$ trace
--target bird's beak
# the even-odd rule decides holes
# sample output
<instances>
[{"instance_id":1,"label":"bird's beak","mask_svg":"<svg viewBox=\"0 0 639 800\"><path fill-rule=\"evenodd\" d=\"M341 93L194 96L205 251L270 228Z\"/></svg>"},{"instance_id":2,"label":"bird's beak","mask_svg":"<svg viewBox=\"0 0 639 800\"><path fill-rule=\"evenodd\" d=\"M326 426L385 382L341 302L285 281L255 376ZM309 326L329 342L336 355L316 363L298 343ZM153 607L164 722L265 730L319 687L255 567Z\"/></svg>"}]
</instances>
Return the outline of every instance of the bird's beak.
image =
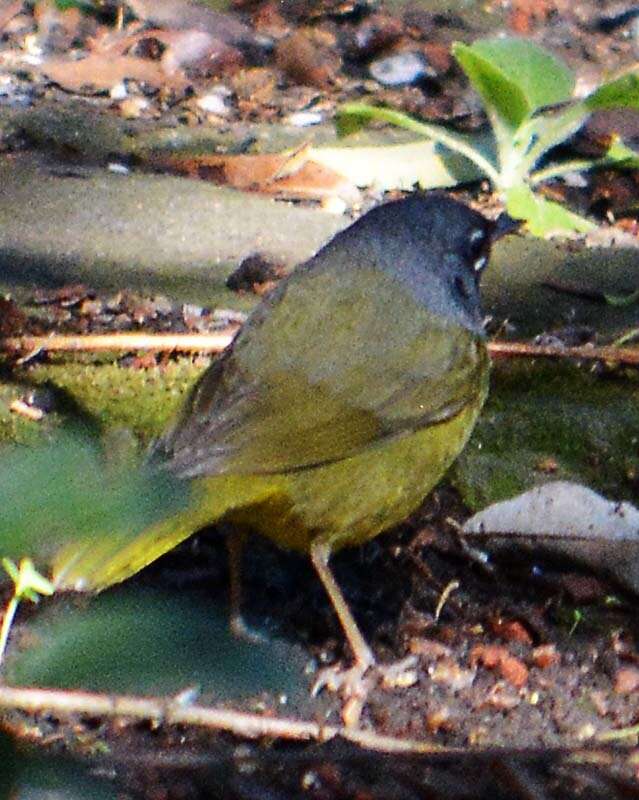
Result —
<instances>
[{"instance_id":1,"label":"bird's beak","mask_svg":"<svg viewBox=\"0 0 639 800\"><path fill-rule=\"evenodd\" d=\"M519 231L523 224L523 220L518 220L513 218L505 212L502 212L496 220L495 220L491 238L492 243L505 236L516 233Z\"/></svg>"}]
</instances>

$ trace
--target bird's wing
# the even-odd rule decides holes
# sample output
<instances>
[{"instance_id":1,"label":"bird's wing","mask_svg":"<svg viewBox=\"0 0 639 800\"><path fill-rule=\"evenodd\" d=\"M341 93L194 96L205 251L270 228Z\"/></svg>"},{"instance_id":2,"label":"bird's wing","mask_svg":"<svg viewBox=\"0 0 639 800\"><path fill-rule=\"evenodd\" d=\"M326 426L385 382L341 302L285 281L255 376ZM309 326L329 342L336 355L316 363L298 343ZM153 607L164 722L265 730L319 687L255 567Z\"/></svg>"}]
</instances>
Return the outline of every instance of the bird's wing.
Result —
<instances>
[{"instance_id":1,"label":"bird's wing","mask_svg":"<svg viewBox=\"0 0 639 800\"><path fill-rule=\"evenodd\" d=\"M347 458L396 436L454 416L483 391L485 348L476 335L429 313L385 275L358 272L354 275L342 275L339 295L330 287L331 275L307 273L303 282L288 281L266 311L253 316L235 341L197 384L176 426L157 443L155 454L174 473L184 478L239 473L261 474L290 472ZM322 298L332 297L330 308Z\"/></svg>"}]
</instances>

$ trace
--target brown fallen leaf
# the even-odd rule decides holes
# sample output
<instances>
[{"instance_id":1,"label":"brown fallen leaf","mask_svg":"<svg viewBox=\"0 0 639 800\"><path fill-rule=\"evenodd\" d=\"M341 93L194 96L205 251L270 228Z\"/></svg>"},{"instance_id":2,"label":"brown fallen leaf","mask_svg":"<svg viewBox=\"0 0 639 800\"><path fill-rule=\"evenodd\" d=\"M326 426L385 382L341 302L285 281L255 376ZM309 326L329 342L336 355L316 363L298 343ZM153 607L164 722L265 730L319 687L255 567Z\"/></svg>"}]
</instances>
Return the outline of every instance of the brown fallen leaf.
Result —
<instances>
[{"instance_id":1,"label":"brown fallen leaf","mask_svg":"<svg viewBox=\"0 0 639 800\"><path fill-rule=\"evenodd\" d=\"M42 65L41 70L46 77L66 90L79 93L84 92L92 93L106 91L127 79L142 82L154 88L168 87L177 90L184 90L189 84L183 73L178 72L168 75L158 62L131 56L110 57L95 54L78 61L71 61L67 59L51 59Z\"/></svg>"},{"instance_id":2,"label":"brown fallen leaf","mask_svg":"<svg viewBox=\"0 0 639 800\"><path fill-rule=\"evenodd\" d=\"M635 667L621 667L616 673L614 681L614 690L616 694L625 695L633 694L639 690L639 670Z\"/></svg>"},{"instance_id":3,"label":"brown fallen leaf","mask_svg":"<svg viewBox=\"0 0 639 800\"><path fill-rule=\"evenodd\" d=\"M606 573L632 592L639 592L639 509L627 502L610 501L585 486L565 481L553 481L512 498L492 505L478 512L465 523L463 530L465 537L475 545L478 541L489 553L516 545L519 551L532 550L545 552L570 558L587 566L597 573Z\"/></svg>"},{"instance_id":4,"label":"brown fallen leaf","mask_svg":"<svg viewBox=\"0 0 639 800\"><path fill-rule=\"evenodd\" d=\"M252 191L271 195L280 198L321 200L337 196L348 203L355 203L360 197L358 189L339 173L310 159L311 148L306 145L296 150L283 154L233 155L207 155L190 158L179 156L153 156L146 160L153 166L246 191Z\"/></svg>"},{"instance_id":5,"label":"brown fallen leaf","mask_svg":"<svg viewBox=\"0 0 639 800\"><path fill-rule=\"evenodd\" d=\"M522 661L509 653L506 647L495 645L477 645L470 651L469 660L472 667L479 663L489 670L498 669L504 679L516 688L522 688L528 681L528 669Z\"/></svg>"},{"instance_id":6,"label":"brown fallen leaf","mask_svg":"<svg viewBox=\"0 0 639 800\"><path fill-rule=\"evenodd\" d=\"M239 50L227 44L223 40L216 38L209 33L195 29L186 29L177 31L164 31L158 38L166 47L161 59L161 65L167 75L179 75L182 68L196 66L208 67L205 71L209 72L219 63L225 62L240 67L244 59Z\"/></svg>"},{"instance_id":7,"label":"brown fallen leaf","mask_svg":"<svg viewBox=\"0 0 639 800\"><path fill-rule=\"evenodd\" d=\"M0 32L2 32L6 26L17 14L21 12L24 4L22 0L13 0L15 1L0 5Z\"/></svg>"},{"instance_id":8,"label":"brown fallen leaf","mask_svg":"<svg viewBox=\"0 0 639 800\"><path fill-rule=\"evenodd\" d=\"M554 644L548 643L534 648L532 652L532 661L535 666L541 669L546 669L560 662L561 658L560 654L558 653Z\"/></svg>"},{"instance_id":9,"label":"brown fallen leaf","mask_svg":"<svg viewBox=\"0 0 639 800\"><path fill-rule=\"evenodd\" d=\"M135 48L160 44L165 46L159 62L165 73L169 75L177 75L181 67L204 67L201 71L209 73L220 65L232 64L238 68L243 62L243 56L239 50L207 32L196 29L173 30L154 29L124 33L104 29L88 40L88 48L92 53L110 57L129 55L135 52Z\"/></svg>"},{"instance_id":10,"label":"brown fallen leaf","mask_svg":"<svg viewBox=\"0 0 639 800\"><path fill-rule=\"evenodd\" d=\"M526 685L528 678L528 670L525 664L519 659L511 655L507 655L502 658L499 665L499 669L502 676L506 681L516 688L521 688Z\"/></svg>"},{"instance_id":11,"label":"brown fallen leaf","mask_svg":"<svg viewBox=\"0 0 639 800\"><path fill-rule=\"evenodd\" d=\"M504 620L500 618L491 621L491 627L494 632L503 639L507 641L515 641L530 645L532 642L532 638L530 634L522 624L522 623L516 620Z\"/></svg>"},{"instance_id":12,"label":"brown fallen leaf","mask_svg":"<svg viewBox=\"0 0 639 800\"><path fill-rule=\"evenodd\" d=\"M10 337L19 335L24 329L27 319L25 314L11 298L5 298L0 295L0 337Z\"/></svg>"}]
</instances>

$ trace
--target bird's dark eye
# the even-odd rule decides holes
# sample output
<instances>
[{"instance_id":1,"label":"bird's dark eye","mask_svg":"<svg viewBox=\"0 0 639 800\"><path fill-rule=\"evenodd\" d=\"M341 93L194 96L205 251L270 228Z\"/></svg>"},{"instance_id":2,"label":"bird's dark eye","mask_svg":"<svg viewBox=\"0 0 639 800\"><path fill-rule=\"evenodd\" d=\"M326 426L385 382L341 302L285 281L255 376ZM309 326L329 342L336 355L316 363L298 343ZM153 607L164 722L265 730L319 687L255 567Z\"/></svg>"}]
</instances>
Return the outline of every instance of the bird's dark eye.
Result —
<instances>
[{"instance_id":1,"label":"bird's dark eye","mask_svg":"<svg viewBox=\"0 0 639 800\"><path fill-rule=\"evenodd\" d=\"M454 284L455 290L459 296L467 300L469 296L467 288L464 281L462 277L456 276L454 279Z\"/></svg>"}]
</instances>

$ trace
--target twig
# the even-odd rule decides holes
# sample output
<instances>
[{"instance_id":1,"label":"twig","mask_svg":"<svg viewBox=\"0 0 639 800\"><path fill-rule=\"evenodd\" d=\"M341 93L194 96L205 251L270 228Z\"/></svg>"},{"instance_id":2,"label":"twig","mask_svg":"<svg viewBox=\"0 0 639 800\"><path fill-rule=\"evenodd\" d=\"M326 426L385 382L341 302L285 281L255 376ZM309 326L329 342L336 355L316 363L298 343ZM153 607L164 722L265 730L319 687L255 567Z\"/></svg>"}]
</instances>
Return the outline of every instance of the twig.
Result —
<instances>
[{"instance_id":1,"label":"twig","mask_svg":"<svg viewBox=\"0 0 639 800\"><path fill-rule=\"evenodd\" d=\"M224 349L232 340L238 329L227 328L217 333L205 334L157 334L139 333L80 335L25 336L0 339L0 351L19 352L43 351L54 352L98 352L111 351L116 352L141 350L154 351L218 352Z\"/></svg>"},{"instance_id":2,"label":"twig","mask_svg":"<svg viewBox=\"0 0 639 800\"><path fill-rule=\"evenodd\" d=\"M158 722L170 725L184 725L228 732L244 738L265 738L323 742L338 736L367 748L383 752L411 752L415 753L458 752L459 748L446 748L428 743L380 735L372 731L321 725L315 722L283 718L270 717L227 709L195 705L184 705L174 698L141 697L126 695L113 695L89 692L0 686L0 709L23 711L29 713L52 713L65 717L82 714L94 717L125 717Z\"/></svg>"},{"instance_id":3,"label":"twig","mask_svg":"<svg viewBox=\"0 0 639 800\"><path fill-rule=\"evenodd\" d=\"M236 328L228 328L217 333L205 334L105 334L71 336L59 335L40 337L27 336L0 339L0 352L48 351L53 352L125 352L142 350L160 352L201 352L218 353L230 344L237 332ZM563 347L536 345L523 342L510 342L494 341L487 344L491 358L566 358L593 361L606 361L631 365L639 365L639 348L622 348L609 345L600 347L591 346Z\"/></svg>"},{"instance_id":4,"label":"twig","mask_svg":"<svg viewBox=\"0 0 639 800\"><path fill-rule=\"evenodd\" d=\"M595 361L604 361L632 365L639 365L639 348L619 348L612 346L597 347L593 346L557 347L539 345L517 342L490 342L487 346L492 359L501 358L526 357L531 358L565 358Z\"/></svg>"}]
</instances>

